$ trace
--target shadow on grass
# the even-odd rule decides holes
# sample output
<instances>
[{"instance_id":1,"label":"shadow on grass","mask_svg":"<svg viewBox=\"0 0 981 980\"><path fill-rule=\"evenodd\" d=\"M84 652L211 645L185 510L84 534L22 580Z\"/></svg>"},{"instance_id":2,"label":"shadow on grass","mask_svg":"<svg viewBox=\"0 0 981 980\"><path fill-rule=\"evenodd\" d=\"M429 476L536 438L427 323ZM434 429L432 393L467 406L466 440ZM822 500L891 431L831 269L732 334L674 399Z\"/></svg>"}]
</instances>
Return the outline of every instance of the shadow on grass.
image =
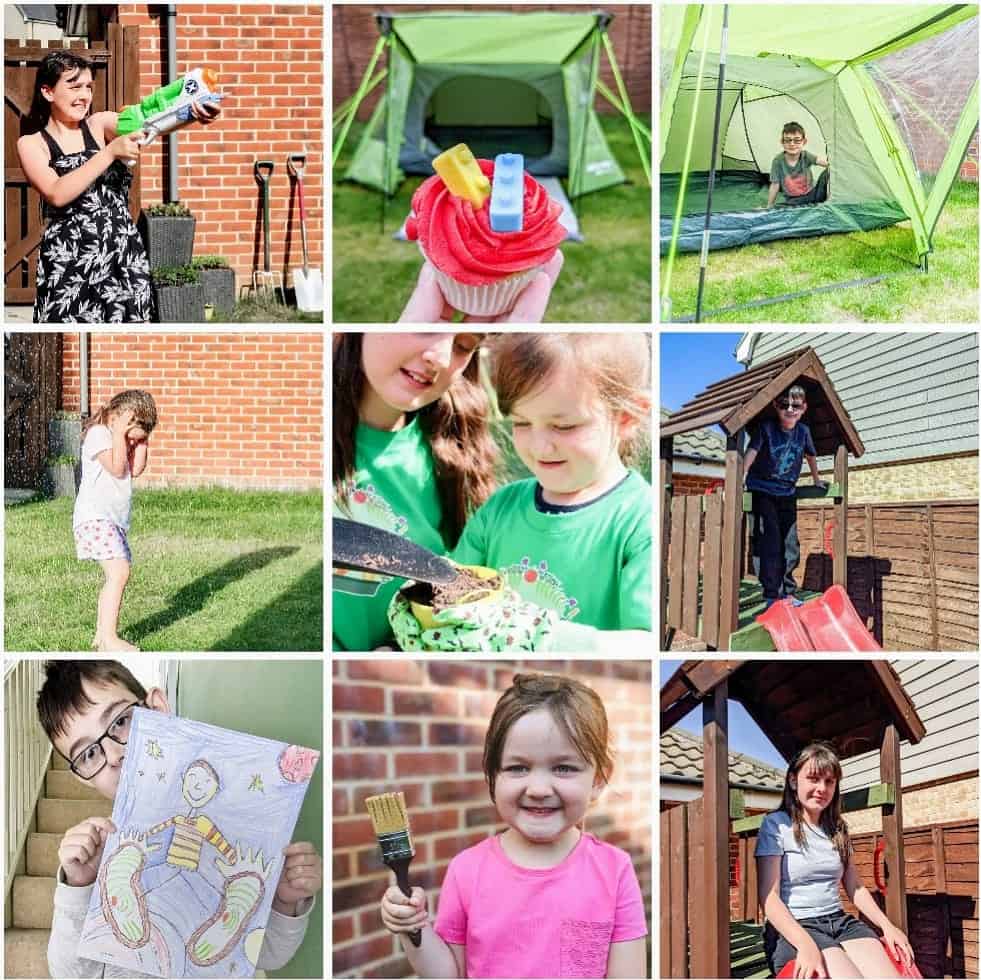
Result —
<instances>
[{"instance_id":1,"label":"shadow on grass","mask_svg":"<svg viewBox=\"0 0 981 980\"><path fill-rule=\"evenodd\" d=\"M306 572L284 593L249 617L208 649L215 651L267 650L290 651L321 651L323 647L323 561ZM302 630L297 630L297 623L302 624Z\"/></svg>"},{"instance_id":2,"label":"shadow on grass","mask_svg":"<svg viewBox=\"0 0 981 980\"><path fill-rule=\"evenodd\" d=\"M239 557L196 579L175 594L167 608L127 627L126 631L139 646L143 638L199 611L214 594L230 584L280 559L288 557L299 551L299 546L262 549Z\"/></svg>"}]
</instances>

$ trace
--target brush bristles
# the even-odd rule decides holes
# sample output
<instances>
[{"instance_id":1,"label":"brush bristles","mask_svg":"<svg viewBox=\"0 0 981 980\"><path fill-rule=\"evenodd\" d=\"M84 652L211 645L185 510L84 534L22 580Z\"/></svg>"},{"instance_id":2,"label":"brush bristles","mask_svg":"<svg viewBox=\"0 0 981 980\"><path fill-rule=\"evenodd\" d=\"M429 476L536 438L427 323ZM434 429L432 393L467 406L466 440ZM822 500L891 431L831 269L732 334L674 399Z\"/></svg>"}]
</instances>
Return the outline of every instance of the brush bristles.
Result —
<instances>
[{"instance_id":1,"label":"brush bristles","mask_svg":"<svg viewBox=\"0 0 981 980\"><path fill-rule=\"evenodd\" d=\"M403 792L393 792L366 798L364 802L372 822L376 836L386 835L402 831L408 833L409 829L408 816Z\"/></svg>"},{"instance_id":2,"label":"brush bristles","mask_svg":"<svg viewBox=\"0 0 981 980\"><path fill-rule=\"evenodd\" d=\"M384 863L390 864L394 861L409 861L414 854L408 823L408 819L403 792L397 792L366 798L365 805L368 810L381 850Z\"/></svg>"}]
</instances>

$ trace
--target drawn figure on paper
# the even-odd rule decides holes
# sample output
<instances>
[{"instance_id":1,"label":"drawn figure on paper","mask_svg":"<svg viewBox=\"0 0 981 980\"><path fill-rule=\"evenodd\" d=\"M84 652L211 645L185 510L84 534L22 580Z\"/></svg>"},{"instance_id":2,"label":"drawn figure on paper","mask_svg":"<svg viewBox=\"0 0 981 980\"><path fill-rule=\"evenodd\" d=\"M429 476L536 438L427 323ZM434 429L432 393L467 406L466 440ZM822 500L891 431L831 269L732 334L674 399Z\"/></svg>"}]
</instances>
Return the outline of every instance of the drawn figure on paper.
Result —
<instances>
[{"instance_id":1,"label":"drawn figure on paper","mask_svg":"<svg viewBox=\"0 0 981 980\"><path fill-rule=\"evenodd\" d=\"M232 951L262 900L265 890L265 881L274 862L264 863L262 853L233 846L209 817L200 811L220 792L220 779L214 767L202 758L190 763L182 777L182 796L190 808L187 814L178 814L148 828L144 834L124 835L117 850L105 863L100 883L103 913L117 939L130 948L141 948L151 939L151 917L158 895L167 894L166 904L188 909L201 908L206 917L183 944L190 960L198 966L211 966ZM147 855L164 847L147 841L173 828L173 834L162 861L147 866ZM204 882L218 901L214 904L201 898L200 882ZM218 852L213 861L205 846Z\"/></svg>"}]
</instances>

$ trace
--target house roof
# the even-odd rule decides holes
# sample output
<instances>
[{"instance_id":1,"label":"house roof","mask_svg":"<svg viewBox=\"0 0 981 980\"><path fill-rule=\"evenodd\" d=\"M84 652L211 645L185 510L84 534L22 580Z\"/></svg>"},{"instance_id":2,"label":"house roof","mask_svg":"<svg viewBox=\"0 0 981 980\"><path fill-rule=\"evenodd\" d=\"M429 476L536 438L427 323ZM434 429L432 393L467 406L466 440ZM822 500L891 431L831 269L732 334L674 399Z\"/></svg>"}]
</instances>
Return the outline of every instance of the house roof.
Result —
<instances>
[{"instance_id":1,"label":"house roof","mask_svg":"<svg viewBox=\"0 0 981 980\"><path fill-rule=\"evenodd\" d=\"M815 661L793 660L721 660L684 662L661 688L661 732L669 730L707 697L721 682L728 682L728 697L740 702L775 747L788 760L801 748L816 738L834 743L840 758L845 759L879 747L887 725L894 724L902 738L914 744L924 737L926 729L892 667L885 661L861 660Z\"/></svg>"},{"instance_id":2,"label":"house roof","mask_svg":"<svg viewBox=\"0 0 981 980\"><path fill-rule=\"evenodd\" d=\"M721 434L707 427L680 434L674 439L673 452L675 457L681 457L704 461L711 461L723 463L725 459L725 440ZM670 410L662 407L660 411L660 420L662 424L672 416Z\"/></svg>"},{"instance_id":3,"label":"house roof","mask_svg":"<svg viewBox=\"0 0 981 980\"><path fill-rule=\"evenodd\" d=\"M807 334L808 343L819 356L846 411L861 434L866 451L861 461L865 466L959 453L977 453L979 442L978 391L978 333L971 331L950 333L870 332L856 333L838 330ZM745 334L739 343L739 360L752 367L799 348L800 333L752 333Z\"/></svg>"},{"instance_id":4,"label":"house roof","mask_svg":"<svg viewBox=\"0 0 981 980\"><path fill-rule=\"evenodd\" d=\"M864 454L864 445L815 351L809 347L803 347L766 361L740 374L731 376L709 386L693 400L688 402L660 428L661 437L680 435L717 424L730 436L752 423L772 414L772 401L794 383L802 385L807 393L808 409L804 419L809 426L818 455L831 455L843 443L853 457Z\"/></svg>"},{"instance_id":5,"label":"house roof","mask_svg":"<svg viewBox=\"0 0 981 980\"><path fill-rule=\"evenodd\" d=\"M660 775L669 779L673 776L701 780L704 776L703 746L701 739L675 727L660 735ZM729 783L751 788L782 791L783 785L783 772L768 764L744 753L728 752Z\"/></svg>"}]
</instances>

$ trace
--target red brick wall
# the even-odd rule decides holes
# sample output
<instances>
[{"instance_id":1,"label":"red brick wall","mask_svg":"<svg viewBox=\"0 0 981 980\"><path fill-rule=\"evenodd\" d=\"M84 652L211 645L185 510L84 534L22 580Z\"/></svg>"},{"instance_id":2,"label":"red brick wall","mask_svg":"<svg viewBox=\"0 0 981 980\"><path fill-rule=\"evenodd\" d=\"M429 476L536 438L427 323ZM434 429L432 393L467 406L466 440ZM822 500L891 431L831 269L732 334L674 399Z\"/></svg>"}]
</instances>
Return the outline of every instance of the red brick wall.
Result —
<instances>
[{"instance_id":1,"label":"red brick wall","mask_svg":"<svg viewBox=\"0 0 981 980\"><path fill-rule=\"evenodd\" d=\"M393 937L381 924L378 907L388 881L363 800L373 794L400 790L405 793L416 856L410 870L411 881L427 890L435 914L435 897L451 857L502 828L491 804L481 770L482 743L494 705L518 670L536 669L576 676L602 696L615 738L616 764L613 780L587 818L586 830L632 853L649 919L651 890L651 817L652 771L650 706L651 667L645 662L527 662L367 661L335 659L333 691L333 976L400 977L412 972Z\"/></svg>"},{"instance_id":2,"label":"red brick wall","mask_svg":"<svg viewBox=\"0 0 981 980\"><path fill-rule=\"evenodd\" d=\"M447 10L447 4L421 4L410 8L404 5L367 6L340 4L332 7L333 104L335 108L355 93L368 65L379 36L374 16L377 11L396 12L434 10ZM650 113L652 100L651 9L649 5L609 5L602 8L615 15L608 32L634 112ZM528 7L518 4L465 4L452 9L460 10L530 11ZM596 5L572 4L534 4L534 11L596 11ZM363 102L358 114L359 119L366 121L384 90L382 82ZM613 92L619 94L604 51L601 56L601 79ZM618 112L604 98L598 97L595 102L598 113L609 114ZM383 57L375 68L385 67Z\"/></svg>"},{"instance_id":3,"label":"red brick wall","mask_svg":"<svg viewBox=\"0 0 981 980\"><path fill-rule=\"evenodd\" d=\"M208 127L190 125L179 132L178 146L180 198L197 218L194 254L223 254L236 271L238 284L250 283L253 270L262 267L261 219L253 163L258 158L275 162L270 189L270 222L273 268L282 270L288 283L291 269L302 263L298 205L285 167L288 153L307 151L304 183L310 265L323 266L324 217L323 108L323 7L309 4L250 5L209 3L199 7L180 3L176 19L178 72L209 65L220 73L220 89L227 94L219 121ZM165 6L136 4L119 6L120 23L140 27L141 98L167 82L163 18L151 15ZM162 202L168 190L163 140L150 145L141 155L141 206Z\"/></svg>"},{"instance_id":4,"label":"red brick wall","mask_svg":"<svg viewBox=\"0 0 981 980\"><path fill-rule=\"evenodd\" d=\"M723 478L707 477L685 474L673 473L671 482L674 496L691 495L704 495L708 489L720 486L724 483Z\"/></svg>"},{"instance_id":5,"label":"red brick wall","mask_svg":"<svg viewBox=\"0 0 981 980\"><path fill-rule=\"evenodd\" d=\"M323 434L322 430L323 338L320 334L115 334L89 333L90 410L94 413L118 392L130 388L148 389L157 404L159 423L151 438L150 463L139 484L176 486L221 485L244 489L310 489L322 486ZM79 338L77 333L64 334L62 409L79 412Z\"/></svg>"}]
</instances>

